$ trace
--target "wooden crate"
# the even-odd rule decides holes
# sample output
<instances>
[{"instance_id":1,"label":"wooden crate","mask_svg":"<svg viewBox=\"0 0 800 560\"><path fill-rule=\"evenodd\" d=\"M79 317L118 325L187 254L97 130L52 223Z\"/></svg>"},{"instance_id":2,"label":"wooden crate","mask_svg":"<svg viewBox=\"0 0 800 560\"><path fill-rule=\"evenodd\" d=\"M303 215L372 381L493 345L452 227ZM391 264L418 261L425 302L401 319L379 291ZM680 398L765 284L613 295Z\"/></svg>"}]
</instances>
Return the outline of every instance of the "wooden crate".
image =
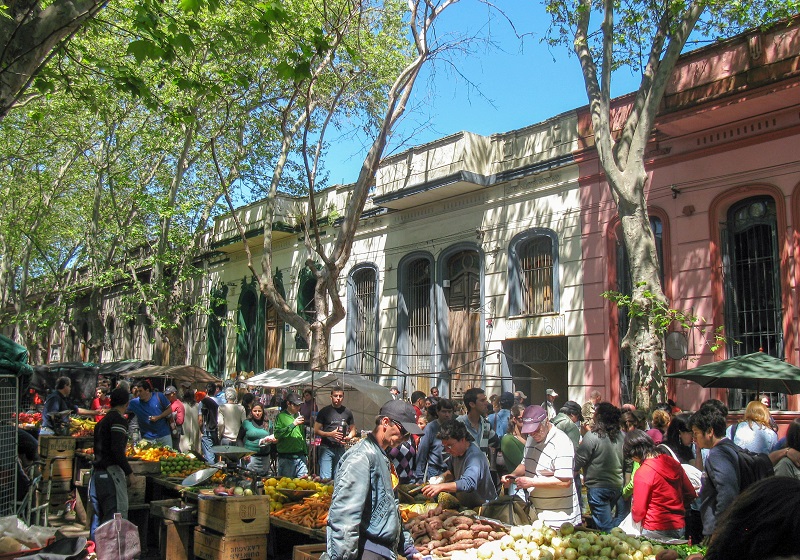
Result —
<instances>
[{"instance_id":1,"label":"wooden crate","mask_svg":"<svg viewBox=\"0 0 800 560\"><path fill-rule=\"evenodd\" d=\"M319 559L322 553L326 551L326 544L320 543L321 544L303 545L298 545L293 548L293 560L315 560Z\"/></svg>"},{"instance_id":2,"label":"wooden crate","mask_svg":"<svg viewBox=\"0 0 800 560\"><path fill-rule=\"evenodd\" d=\"M267 534L233 536L225 535L217 535L196 526L194 536L194 557L199 560L267 560Z\"/></svg>"},{"instance_id":3,"label":"wooden crate","mask_svg":"<svg viewBox=\"0 0 800 560\"><path fill-rule=\"evenodd\" d=\"M160 463L156 461L133 460L129 458L129 464L133 473L138 475L155 474L160 474Z\"/></svg>"},{"instance_id":4,"label":"wooden crate","mask_svg":"<svg viewBox=\"0 0 800 560\"><path fill-rule=\"evenodd\" d=\"M171 520L165 519L161 527L159 542L160 546L161 558L171 560L189 560L194 557L192 553L193 549L194 526L187 524L177 524Z\"/></svg>"},{"instance_id":5,"label":"wooden crate","mask_svg":"<svg viewBox=\"0 0 800 560\"><path fill-rule=\"evenodd\" d=\"M76 439L70 436L48 436L46 435L39 438L39 454L42 458L53 457L74 457L76 448Z\"/></svg>"},{"instance_id":6,"label":"wooden crate","mask_svg":"<svg viewBox=\"0 0 800 560\"><path fill-rule=\"evenodd\" d=\"M73 458L60 458L58 459L48 459L42 467L43 480L50 480L51 476L51 466L52 468L52 480L57 480L61 481L66 480L71 480L73 476Z\"/></svg>"},{"instance_id":7,"label":"wooden crate","mask_svg":"<svg viewBox=\"0 0 800 560\"><path fill-rule=\"evenodd\" d=\"M130 486L128 486L128 497L129 505L138 504L145 504L145 495L147 479L144 475L137 475L134 479Z\"/></svg>"},{"instance_id":8,"label":"wooden crate","mask_svg":"<svg viewBox=\"0 0 800 560\"><path fill-rule=\"evenodd\" d=\"M49 515L55 515L61 512L65 511L67 502L73 497L71 493L51 491L49 500L48 502L46 492L36 492L37 504L40 505L46 502L49 504L48 509Z\"/></svg>"},{"instance_id":9,"label":"wooden crate","mask_svg":"<svg viewBox=\"0 0 800 560\"><path fill-rule=\"evenodd\" d=\"M202 526L227 536L266 534L269 530L269 515L270 509L268 496L200 496L198 503L198 524Z\"/></svg>"}]
</instances>

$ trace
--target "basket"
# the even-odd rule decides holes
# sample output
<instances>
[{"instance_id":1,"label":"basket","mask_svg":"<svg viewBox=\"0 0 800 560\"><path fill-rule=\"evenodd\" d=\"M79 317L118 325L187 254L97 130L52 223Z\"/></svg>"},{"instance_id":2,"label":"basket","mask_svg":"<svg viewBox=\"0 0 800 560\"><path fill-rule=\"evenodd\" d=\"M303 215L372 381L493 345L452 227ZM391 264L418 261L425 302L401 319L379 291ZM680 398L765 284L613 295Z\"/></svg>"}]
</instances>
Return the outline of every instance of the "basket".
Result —
<instances>
[{"instance_id":1,"label":"basket","mask_svg":"<svg viewBox=\"0 0 800 560\"><path fill-rule=\"evenodd\" d=\"M277 491L288 499L288 501L293 502L299 501L316 493L317 493L317 490L309 490L287 489L277 488Z\"/></svg>"}]
</instances>

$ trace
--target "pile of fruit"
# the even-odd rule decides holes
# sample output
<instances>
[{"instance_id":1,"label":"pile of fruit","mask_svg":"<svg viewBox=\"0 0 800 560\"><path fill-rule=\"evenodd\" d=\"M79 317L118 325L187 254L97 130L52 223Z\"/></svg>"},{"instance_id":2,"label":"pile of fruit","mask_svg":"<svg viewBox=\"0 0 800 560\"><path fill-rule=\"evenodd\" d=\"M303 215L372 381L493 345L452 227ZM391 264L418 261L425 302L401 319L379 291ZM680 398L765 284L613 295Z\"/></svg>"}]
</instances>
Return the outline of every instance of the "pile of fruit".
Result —
<instances>
[{"instance_id":1,"label":"pile of fruit","mask_svg":"<svg viewBox=\"0 0 800 560\"><path fill-rule=\"evenodd\" d=\"M142 441L141 441L134 445L129 445L126 451L126 455L130 458L137 458L146 461L159 461L163 458L170 457L174 457L178 455L176 451L169 447Z\"/></svg>"},{"instance_id":2,"label":"pile of fruit","mask_svg":"<svg viewBox=\"0 0 800 560\"><path fill-rule=\"evenodd\" d=\"M273 512L279 510L288 499L280 490L314 490L316 493L311 496L315 496L322 497L326 496L330 497L333 491L333 486L329 484L323 484L319 479L315 480L307 477L299 478L289 478L285 477L280 479L274 478L263 479L265 494L270 497L270 508Z\"/></svg>"},{"instance_id":3,"label":"pile of fruit","mask_svg":"<svg viewBox=\"0 0 800 560\"><path fill-rule=\"evenodd\" d=\"M16 418L20 428L35 428L41 425L42 418L42 414L38 412L29 413L25 412L21 412ZM12 414L12 418L16 415Z\"/></svg>"},{"instance_id":4,"label":"pile of fruit","mask_svg":"<svg viewBox=\"0 0 800 560\"><path fill-rule=\"evenodd\" d=\"M95 427L97 423L93 418L89 418L76 416L71 416L69 424L70 435L74 437L82 437L93 436Z\"/></svg>"},{"instance_id":5,"label":"pile of fruit","mask_svg":"<svg viewBox=\"0 0 800 560\"><path fill-rule=\"evenodd\" d=\"M177 454L174 456L167 456L160 459L160 467L162 475L169 477L175 477L183 479L197 471L207 467L205 461L198 459L191 455L181 454Z\"/></svg>"},{"instance_id":6,"label":"pile of fruit","mask_svg":"<svg viewBox=\"0 0 800 560\"><path fill-rule=\"evenodd\" d=\"M611 534L604 534L578 530L570 523L564 523L558 531L547 527L539 520L530 525L516 526L509 529L508 534L494 539L489 538L478 544L479 539L475 539L469 548L463 549L459 547L443 552L441 548L431 553L441 557L447 556L455 560L476 560L500 558L506 560L520 560L524 558L536 558L540 560L571 560L608 559L615 558L619 560L654 560L663 558L665 554L678 554L673 550L667 550L664 546L642 539L628 536L619 528L612 529Z\"/></svg>"}]
</instances>

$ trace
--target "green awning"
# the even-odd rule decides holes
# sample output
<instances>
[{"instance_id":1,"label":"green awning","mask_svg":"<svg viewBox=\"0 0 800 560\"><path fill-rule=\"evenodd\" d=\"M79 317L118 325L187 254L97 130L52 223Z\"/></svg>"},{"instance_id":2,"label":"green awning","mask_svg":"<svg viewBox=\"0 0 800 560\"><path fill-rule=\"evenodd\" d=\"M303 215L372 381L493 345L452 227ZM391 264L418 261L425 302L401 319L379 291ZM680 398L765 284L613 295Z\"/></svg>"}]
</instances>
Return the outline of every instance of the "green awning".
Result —
<instances>
[{"instance_id":1,"label":"green awning","mask_svg":"<svg viewBox=\"0 0 800 560\"><path fill-rule=\"evenodd\" d=\"M761 392L772 392L792 394L800 393L800 368L762 352L758 352L702 365L692 369L666 376L670 378L691 380L705 388L725 388L746 389Z\"/></svg>"}]
</instances>

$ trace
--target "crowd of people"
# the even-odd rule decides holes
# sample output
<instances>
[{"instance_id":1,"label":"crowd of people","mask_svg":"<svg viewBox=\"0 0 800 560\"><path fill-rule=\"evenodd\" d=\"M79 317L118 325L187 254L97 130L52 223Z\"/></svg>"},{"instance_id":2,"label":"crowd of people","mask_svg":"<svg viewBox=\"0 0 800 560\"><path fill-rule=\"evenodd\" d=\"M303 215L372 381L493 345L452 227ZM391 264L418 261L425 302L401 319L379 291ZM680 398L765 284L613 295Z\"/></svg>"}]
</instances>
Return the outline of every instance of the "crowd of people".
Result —
<instances>
[{"instance_id":1,"label":"crowd of people","mask_svg":"<svg viewBox=\"0 0 800 560\"><path fill-rule=\"evenodd\" d=\"M786 437L779 439L767 406L762 401L749 402L741 422L728 422L728 408L716 399L705 401L695 413L684 413L669 401L648 414L629 405L619 408L603 399L599 391L592 391L584 405L569 400L558 406L558 392L548 388L543 403L529 405L522 391L489 396L479 387L467 389L459 400L441 398L436 387L428 395L416 390L406 402L392 386L392 399L382 407L373 429L361 438L341 386L330 390L330 404L317 411L313 392L258 395L211 383L201 392L186 384L159 392L146 380L99 391L91 411L68 404L69 379L63 378L45 404L45 411L96 415L101 419L95 432L95 465L90 492L99 524L108 512L124 509L122 490L132 475L120 447L139 438L201 455L210 463L218 462L212 448L217 445L242 445L252 452L246 468L263 475L300 478L314 469L323 479L335 479L329 522L328 554L330 558L394 558L392 549L416 556L404 537L393 502L384 502L398 483L422 484L421 493L431 499L446 491L471 509L493 501L504 491L530 502L540 520L552 527L586 522L605 532L624 523L643 536L659 540L682 539L710 544L708 558L724 558L730 547L719 535L731 535L739 531L774 530L798 522L775 519L772 526L746 521L749 512L742 503L774 502L773 487L793 493L800 482L800 419L790 423ZM740 461L744 449L756 454L772 476L758 482L748 479ZM794 505L770 509L757 505L765 516L797 516ZM343 526L354 522L365 529L352 544L353 535L340 535ZM796 545L779 549L800 553Z\"/></svg>"}]
</instances>

